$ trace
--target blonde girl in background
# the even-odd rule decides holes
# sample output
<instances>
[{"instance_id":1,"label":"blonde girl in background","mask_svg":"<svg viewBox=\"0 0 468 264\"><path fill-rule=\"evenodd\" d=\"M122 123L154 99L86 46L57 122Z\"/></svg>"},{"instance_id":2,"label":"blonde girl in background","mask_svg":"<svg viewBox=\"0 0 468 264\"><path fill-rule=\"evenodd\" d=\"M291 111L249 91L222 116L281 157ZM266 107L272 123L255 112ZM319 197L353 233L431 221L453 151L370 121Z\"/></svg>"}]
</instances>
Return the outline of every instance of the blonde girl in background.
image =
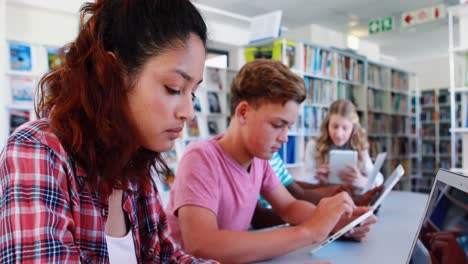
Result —
<instances>
[{"instance_id":1,"label":"blonde girl in background","mask_svg":"<svg viewBox=\"0 0 468 264\"><path fill-rule=\"evenodd\" d=\"M336 100L330 107L326 116L321 125L320 134L316 140L310 140L306 147L305 160L308 168L312 169L316 179L322 184L328 184L328 178L330 170L329 163L329 151L334 149L345 150L354 150L358 152L358 164L348 166L349 169L340 171L339 176L344 183L350 184L357 188L362 188L367 185L368 180L367 175L373 170L373 164L369 154L369 145L366 131L360 126L358 114L355 107L351 101L347 100ZM375 179L373 186L377 186L383 184L383 176L380 172Z\"/></svg>"}]
</instances>

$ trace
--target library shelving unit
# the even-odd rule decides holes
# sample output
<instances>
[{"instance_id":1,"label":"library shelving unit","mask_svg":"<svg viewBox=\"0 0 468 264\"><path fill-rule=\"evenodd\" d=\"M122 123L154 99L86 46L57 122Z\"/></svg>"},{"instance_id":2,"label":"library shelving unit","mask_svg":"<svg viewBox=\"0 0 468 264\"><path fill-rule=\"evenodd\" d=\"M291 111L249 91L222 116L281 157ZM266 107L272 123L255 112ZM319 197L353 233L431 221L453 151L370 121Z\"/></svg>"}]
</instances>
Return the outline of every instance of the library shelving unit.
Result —
<instances>
[{"instance_id":1,"label":"library shelving unit","mask_svg":"<svg viewBox=\"0 0 468 264\"><path fill-rule=\"evenodd\" d=\"M365 92L366 82L366 58L354 53L334 48L328 48L312 44L297 42L281 38L252 44L245 48L246 62L259 58L264 58L278 60L289 66L293 72L304 78L307 91L307 96L295 125L291 127L288 136L288 142L283 145L280 154L288 168L303 167L305 145L310 139L318 135L321 123L327 112L329 106L334 100L347 98L352 101L357 107L362 123L366 123L366 96Z\"/></svg>"},{"instance_id":2,"label":"library shelving unit","mask_svg":"<svg viewBox=\"0 0 468 264\"><path fill-rule=\"evenodd\" d=\"M184 131L181 133L180 138L176 141L174 150L165 153L166 159L175 162L168 162L171 167L175 167L177 161L183 153L186 147L190 142L202 140L206 140L217 134L225 132L230 122L230 85L232 80L237 72L234 70L226 68L206 67L204 71L204 81L200 86L196 93L196 98L194 101L195 116L193 120L187 121L184 127Z\"/></svg>"},{"instance_id":3,"label":"library shelving unit","mask_svg":"<svg viewBox=\"0 0 468 264\"><path fill-rule=\"evenodd\" d=\"M413 191L430 193L436 173L439 168L447 169L451 168L451 157L450 150L451 146L450 125L450 105L449 100L450 96L449 89L445 88L439 88L437 89L426 89L421 94L421 115L420 115L422 130L421 128L422 148L421 154L422 158L422 177L413 179ZM457 96L456 101L457 107L461 107L460 96ZM458 142L456 146L461 146L461 139L459 135L455 135ZM460 166L460 160L456 161L457 166ZM461 148L457 147L457 152L461 152ZM462 155L457 155L458 160Z\"/></svg>"},{"instance_id":4,"label":"library shelving unit","mask_svg":"<svg viewBox=\"0 0 468 264\"><path fill-rule=\"evenodd\" d=\"M451 145L450 149L451 155L451 169L468 176L468 122L467 118L468 96L468 67L467 63L468 59L468 5L463 5L453 6L448 8L449 20L449 49L450 83L450 127ZM457 164L460 155L457 152L459 142L458 135L462 138L462 153L461 164ZM461 103L460 105L461 109L457 109L458 107L456 103L458 97L460 97ZM459 122L458 116L461 116L461 122Z\"/></svg>"},{"instance_id":5,"label":"library shelving unit","mask_svg":"<svg viewBox=\"0 0 468 264\"><path fill-rule=\"evenodd\" d=\"M412 73L376 62L368 61L367 92L367 128L370 145L370 154L374 159L378 152L387 152L387 158L382 170L387 177L399 163L405 167L405 173L408 177L403 178L400 188L407 190L411 188L411 178L419 176L420 170L420 160L419 156L420 142L418 134L420 124L419 121L419 96L417 86L417 77Z\"/></svg>"},{"instance_id":6,"label":"library shelving unit","mask_svg":"<svg viewBox=\"0 0 468 264\"><path fill-rule=\"evenodd\" d=\"M3 134L11 134L15 128L23 123L35 118L33 101L37 88L38 82L43 75L52 68L58 66L61 62L63 58L61 49L54 47L40 44L28 43L12 40L6 40L6 67L4 88L4 94L1 99L7 101L2 105L6 105L6 109L1 110L7 112L8 120L2 121L8 123L6 127L8 131L2 131Z\"/></svg>"},{"instance_id":7,"label":"library shelving unit","mask_svg":"<svg viewBox=\"0 0 468 264\"><path fill-rule=\"evenodd\" d=\"M419 118L419 96L417 86L417 78L413 73L375 62L368 61L365 57L350 51L320 46L308 43L292 41L283 38L252 44L245 48L246 62L259 58L264 58L280 60L291 68L293 72L303 77L306 85L307 95L297 122L290 133L289 140L282 149L281 154L288 167L302 166L305 145L310 139L318 135L321 122L333 100L345 98L350 100L356 105L362 126L367 129L369 135L371 147L371 157L375 158L378 152L387 151L388 157L383 171L386 176L400 163L404 165L407 176L418 177L420 173L420 139L418 134L420 129ZM401 187L407 189L411 187Z\"/></svg>"}]
</instances>

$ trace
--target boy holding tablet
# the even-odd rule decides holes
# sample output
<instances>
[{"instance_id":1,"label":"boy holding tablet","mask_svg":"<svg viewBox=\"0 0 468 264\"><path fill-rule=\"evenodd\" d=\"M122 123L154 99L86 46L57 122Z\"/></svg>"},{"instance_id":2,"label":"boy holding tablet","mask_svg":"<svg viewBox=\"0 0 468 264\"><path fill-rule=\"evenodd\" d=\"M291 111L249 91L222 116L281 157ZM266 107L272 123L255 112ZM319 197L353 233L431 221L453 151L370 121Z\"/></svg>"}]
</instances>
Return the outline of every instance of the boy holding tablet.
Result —
<instances>
[{"instance_id":1,"label":"boy holding tablet","mask_svg":"<svg viewBox=\"0 0 468 264\"><path fill-rule=\"evenodd\" d=\"M322 240L332 231L340 227L369 210L369 208L356 207L348 194L343 192L329 198L322 199L317 206L304 201L296 200L279 181L267 162L287 139L288 126L295 122L306 93L303 80L294 74L280 62L265 60L257 60L244 66L233 81L231 88L231 124L226 133L217 136L208 141L193 143L188 147L179 164L168 207L168 219L172 236L181 243L186 251L195 255L213 258L221 262L250 262L275 257ZM287 228L262 232L247 232L259 193L265 198L285 221L295 226ZM376 219L373 215L355 231L367 233Z\"/></svg>"}]
</instances>

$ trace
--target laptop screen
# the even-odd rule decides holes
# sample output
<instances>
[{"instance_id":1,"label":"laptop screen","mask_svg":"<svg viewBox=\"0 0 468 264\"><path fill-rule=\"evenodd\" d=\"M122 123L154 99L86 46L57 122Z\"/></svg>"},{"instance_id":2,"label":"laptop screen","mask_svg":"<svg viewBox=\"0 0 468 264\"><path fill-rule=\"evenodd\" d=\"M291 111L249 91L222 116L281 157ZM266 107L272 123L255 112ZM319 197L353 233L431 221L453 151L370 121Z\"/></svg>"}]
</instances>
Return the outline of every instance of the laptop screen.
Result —
<instances>
[{"instance_id":1,"label":"laptop screen","mask_svg":"<svg viewBox=\"0 0 468 264\"><path fill-rule=\"evenodd\" d=\"M418 234L417 239L413 246L409 263L417 264L436 263L445 264L468 263L468 193L462 190L438 180L436 182L430 198L429 203ZM455 174L450 176L457 177Z\"/></svg>"}]
</instances>

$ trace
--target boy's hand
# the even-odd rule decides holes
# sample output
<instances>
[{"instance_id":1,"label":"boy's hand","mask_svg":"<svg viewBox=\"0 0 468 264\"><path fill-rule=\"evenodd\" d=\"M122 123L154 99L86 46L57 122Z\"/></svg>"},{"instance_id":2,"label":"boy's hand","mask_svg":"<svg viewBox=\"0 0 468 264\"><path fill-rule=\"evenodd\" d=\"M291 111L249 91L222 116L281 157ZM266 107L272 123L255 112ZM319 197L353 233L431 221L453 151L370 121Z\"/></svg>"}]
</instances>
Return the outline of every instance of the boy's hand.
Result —
<instances>
[{"instance_id":1,"label":"boy's hand","mask_svg":"<svg viewBox=\"0 0 468 264\"><path fill-rule=\"evenodd\" d=\"M313 243L321 241L326 238L331 231L336 225L340 219L345 218L350 218L353 214L354 209L356 208L350 196L346 192L342 192L334 196L321 199L319 203L315 209L310 219L299 225L304 228L310 235Z\"/></svg>"},{"instance_id":2,"label":"boy's hand","mask_svg":"<svg viewBox=\"0 0 468 264\"><path fill-rule=\"evenodd\" d=\"M352 229L343 236L354 241L364 241L371 228L371 225L376 223L378 218L374 215L373 215L366 219L357 226ZM354 212L354 213L353 217L351 221L370 210L372 209L368 207L358 207Z\"/></svg>"},{"instance_id":3,"label":"boy's hand","mask_svg":"<svg viewBox=\"0 0 468 264\"><path fill-rule=\"evenodd\" d=\"M357 206L369 206L372 201L379 195L380 195L382 191L383 193L384 187L383 183L382 185L375 187L364 194L358 197L356 197L355 196L354 201Z\"/></svg>"}]
</instances>

